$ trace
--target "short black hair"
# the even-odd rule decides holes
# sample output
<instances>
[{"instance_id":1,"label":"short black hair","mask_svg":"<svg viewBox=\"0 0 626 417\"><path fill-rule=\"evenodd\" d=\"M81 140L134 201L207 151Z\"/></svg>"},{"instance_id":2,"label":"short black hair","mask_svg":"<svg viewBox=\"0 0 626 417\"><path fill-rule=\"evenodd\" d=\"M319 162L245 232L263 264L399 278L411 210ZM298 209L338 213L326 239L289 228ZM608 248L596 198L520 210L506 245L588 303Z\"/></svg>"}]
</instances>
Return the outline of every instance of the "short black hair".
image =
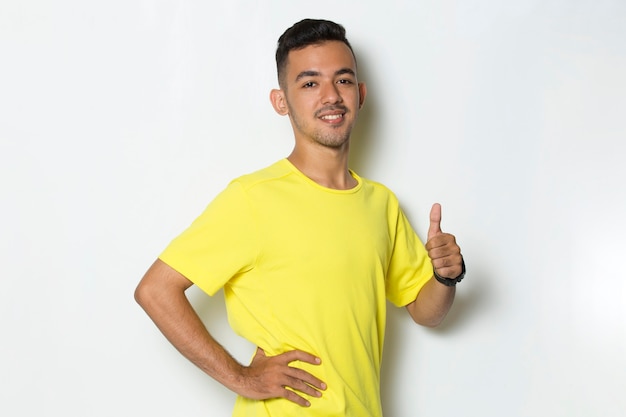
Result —
<instances>
[{"instance_id":1,"label":"short black hair","mask_svg":"<svg viewBox=\"0 0 626 417\"><path fill-rule=\"evenodd\" d=\"M279 84L282 84L282 78L287 62L289 51L302 49L310 45L319 44L328 41L340 41L347 45L354 56L354 52L346 36L345 28L341 25L331 21L318 19L303 19L292 26L285 31L278 40L278 46L276 52L276 58L277 72Z\"/></svg>"}]
</instances>

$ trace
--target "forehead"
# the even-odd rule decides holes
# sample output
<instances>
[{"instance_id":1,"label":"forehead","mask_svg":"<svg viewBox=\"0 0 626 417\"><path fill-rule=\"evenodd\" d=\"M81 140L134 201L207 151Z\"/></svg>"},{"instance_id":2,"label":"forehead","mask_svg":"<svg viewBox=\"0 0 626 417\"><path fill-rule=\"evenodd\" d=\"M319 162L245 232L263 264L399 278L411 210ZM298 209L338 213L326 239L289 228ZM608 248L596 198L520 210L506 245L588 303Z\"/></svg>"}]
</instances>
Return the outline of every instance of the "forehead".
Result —
<instances>
[{"instance_id":1,"label":"forehead","mask_svg":"<svg viewBox=\"0 0 626 417\"><path fill-rule=\"evenodd\" d=\"M288 80L293 81L302 71L313 71L318 72L322 75L329 74L334 74L337 70L346 69L352 69L356 74L356 63L351 50L346 44L340 41L326 41L322 43L310 45L304 48L290 51L287 60L286 71Z\"/></svg>"}]
</instances>

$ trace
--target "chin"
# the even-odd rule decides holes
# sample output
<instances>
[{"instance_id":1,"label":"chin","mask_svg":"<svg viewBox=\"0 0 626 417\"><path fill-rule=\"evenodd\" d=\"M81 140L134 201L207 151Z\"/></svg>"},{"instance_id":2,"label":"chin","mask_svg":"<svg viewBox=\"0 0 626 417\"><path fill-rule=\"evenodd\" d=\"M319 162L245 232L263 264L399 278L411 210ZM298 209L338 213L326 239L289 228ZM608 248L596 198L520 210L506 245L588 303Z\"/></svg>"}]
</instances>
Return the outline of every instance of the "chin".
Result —
<instances>
[{"instance_id":1,"label":"chin","mask_svg":"<svg viewBox=\"0 0 626 417\"><path fill-rule=\"evenodd\" d=\"M317 143L323 146L330 148L340 148L344 146L348 141L350 139L346 138L341 138L343 139L320 139L316 140Z\"/></svg>"},{"instance_id":2,"label":"chin","mask_svg":"<svg viewBox=\"0 0 626 417\"><path fill-rule=\"evenodd\" d=\"M344 134L324 135L318 135L314 137L314 141L324 146L332 148L339 148L345 145L349 140L350 136L349 132Z\"/></svg>"}]
</instances>

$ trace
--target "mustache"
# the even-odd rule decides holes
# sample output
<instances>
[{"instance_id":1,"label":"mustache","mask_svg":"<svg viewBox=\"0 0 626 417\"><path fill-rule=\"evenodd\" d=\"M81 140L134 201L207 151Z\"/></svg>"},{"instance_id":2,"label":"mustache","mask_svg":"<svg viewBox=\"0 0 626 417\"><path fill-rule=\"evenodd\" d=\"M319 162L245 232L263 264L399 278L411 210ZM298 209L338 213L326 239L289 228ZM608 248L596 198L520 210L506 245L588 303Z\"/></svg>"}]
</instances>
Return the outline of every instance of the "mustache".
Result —
<instances>
[{"instance_id":1,"label":"mustache","mask_svg":"<svg viewBox=\"0 0 626 417\"><path fill-rule=\"evenodd\" d=\"M346 107L342 105L334 105L330 106L326 106L320 109L315 112L315 117L319 117L321 114L329 112L338 111L338 110L343 112L344 113L348 113L349 109Z\"/></svg>"}]
</instances>

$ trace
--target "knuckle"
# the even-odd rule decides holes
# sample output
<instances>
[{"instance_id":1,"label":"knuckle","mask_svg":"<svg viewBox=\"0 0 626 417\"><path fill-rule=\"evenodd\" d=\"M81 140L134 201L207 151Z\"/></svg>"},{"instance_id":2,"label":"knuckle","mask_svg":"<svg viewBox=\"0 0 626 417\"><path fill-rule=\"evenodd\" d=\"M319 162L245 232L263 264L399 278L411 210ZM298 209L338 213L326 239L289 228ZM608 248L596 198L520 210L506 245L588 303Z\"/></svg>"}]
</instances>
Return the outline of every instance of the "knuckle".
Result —
<instances>
[{"instance_id":1,"label":"knuckle","mask_svg":"<svg viewBox=\"0 0 626 417\"><path fill-rule=\"evenodd\" d=\"M306 383L299 379L297 379L293 381L292 388L299 390L297 391L306 392L309 387Z\"/></svg>"}]
</instances>

